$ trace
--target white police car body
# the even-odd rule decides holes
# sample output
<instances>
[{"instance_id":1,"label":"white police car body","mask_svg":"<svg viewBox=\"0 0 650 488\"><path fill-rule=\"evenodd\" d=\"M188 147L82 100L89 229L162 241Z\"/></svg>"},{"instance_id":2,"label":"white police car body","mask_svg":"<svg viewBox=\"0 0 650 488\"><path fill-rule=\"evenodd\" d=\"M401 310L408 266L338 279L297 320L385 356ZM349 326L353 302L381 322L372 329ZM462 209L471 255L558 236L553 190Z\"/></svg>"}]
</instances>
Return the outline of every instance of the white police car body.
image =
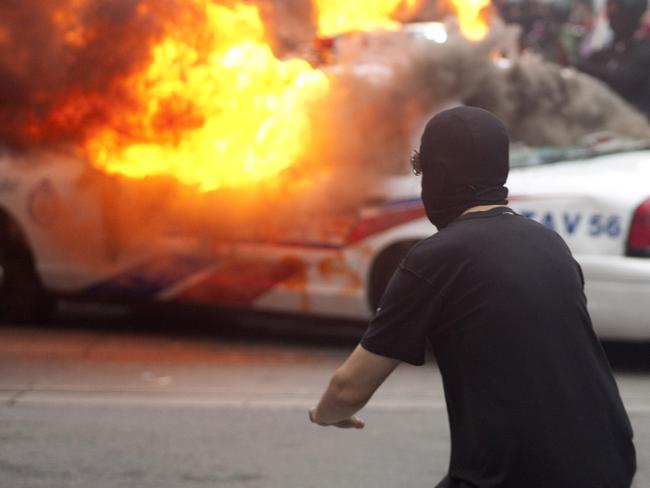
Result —
<instances>
[{"instance_id":1,"label":"white police car body","mask_svg":"<svg viewBox=\"0 0 650 488\"><path fill-rule=\"evenodd\" d=\"M7 248L7 238L17 239L34 257L33 267L45 292L77 300L131 302L168 301L366 321L371 315L394 268L413 243L437 231L426 218L419 198L420 182L418 177L404 176L388 178L381 193L382 201L353 214L329 216L308 225L288 229L282 241L263 239L205 244L203 236L174 236L158 239L155 244L125 247L117 246L102 204L101 190L81 163L70 157L47 164L27 166L6 154L0 158L0 216L20 231L0 234L0 247ZM508 179L512 209L557 231L565 239L584 271L589 308L599 337L629 340L650 340L650 150L640 147L600 148L554 154L530 151L524 162L540 163L527 166L513 157L514 166ZM62 239L55 230L67 228L66 237ZM1 293L12 295L5 282ZM0 268L11 267L11 263L0 263Z\"/></svg>"}]
</instances>

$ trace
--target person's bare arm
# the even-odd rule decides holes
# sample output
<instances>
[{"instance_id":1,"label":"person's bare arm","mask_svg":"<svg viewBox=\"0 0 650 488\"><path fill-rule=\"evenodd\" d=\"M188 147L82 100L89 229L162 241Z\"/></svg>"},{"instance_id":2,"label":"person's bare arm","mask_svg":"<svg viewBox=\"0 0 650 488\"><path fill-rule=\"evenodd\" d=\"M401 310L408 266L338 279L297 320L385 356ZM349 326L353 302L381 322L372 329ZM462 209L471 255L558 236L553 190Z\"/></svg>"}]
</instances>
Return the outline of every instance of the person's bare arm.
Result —
<instances>
[{"instance_id":1,"label":"person's bare arm","mask_svg":"<svg viewBox=\"0 0 650 488\"><path fill-rule=\"evenodd\" d=\"M353 415L367 403L377 389L398 365L401 361L369 352L359 345L348 358L335 372L317 407L313 408L308 412L311 420L319 425L326 426L332 425L343 428L362 428L364 425L363 421Z\"/></svg>"}]
</instances>

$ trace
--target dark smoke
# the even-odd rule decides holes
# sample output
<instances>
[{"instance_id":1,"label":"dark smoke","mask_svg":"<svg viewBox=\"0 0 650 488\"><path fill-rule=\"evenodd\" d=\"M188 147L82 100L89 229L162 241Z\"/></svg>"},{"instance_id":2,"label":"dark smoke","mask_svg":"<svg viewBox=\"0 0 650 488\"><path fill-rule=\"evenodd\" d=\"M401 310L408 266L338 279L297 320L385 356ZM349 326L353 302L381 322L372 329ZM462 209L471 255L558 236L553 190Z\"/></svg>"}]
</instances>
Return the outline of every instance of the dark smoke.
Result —
<instances>
[{"instance_id":1,"label":"dark smoke","mask_svg":"<svg viewBox=\"0 0 650 488\"><path fill-rule=\"evenodd\" d=\"M603 83L575 70L544 62L534 57L525 56L512 61L510 68L500 69L494 68L475 92L466 102L493 111L503 119L508 127L512 139L533 146L566 146L580 144L585 137L596 132L608 132L624 138L641 139L650 138L650 126L646 118Z\"/></svg>"},{"instance_id":2,"label":"dark smoke","mask_svg":"<svg viewBox=\"0 0 650 488\"><path fill-rule=\"evenodd\" d=\"M451 104L465 104L478 106L492 111L506 122L512 139L533 146L564 146L580 144L583 138L596 132L607 131L625 138L650 138L650 124L642 115L601 82L574 70L547 63L532 55L519 53L517 46L518 30L494 19L489 37L478 43L467 41L457 30L453 22L447 24L449 38L446 43L438 44L396 32L362 34L362 39L343 39L339 48L340 65L333 70L337 83L332 97L327 100L329 110L324 110L329 130L319 131L325 135L324 151L334 152L327 158L336 161L348 161L349 165L365 173L373 170L380 174L393 173L405 168L409 150L415 147L420 126L432 113ZM381 67L385 68L386 76L380 76Z\"/></svg>"},{"instance_id":3,"label":"dark smoke","mask_svg":"<svg viewBox=\"0 0 650 488\"><path fill-rule=\"evenodd\" d=\"M109 2L97 0L4 0L0 17L0 140L15 146L51 145L80 139L84 133L107 120L107 111L116 105L133 103L119 84L119 80L144 66L149 59L151 46L161 33L163 19L178 7L178 2L171 0L113 0Z\"/></svg>"}]
</instances>

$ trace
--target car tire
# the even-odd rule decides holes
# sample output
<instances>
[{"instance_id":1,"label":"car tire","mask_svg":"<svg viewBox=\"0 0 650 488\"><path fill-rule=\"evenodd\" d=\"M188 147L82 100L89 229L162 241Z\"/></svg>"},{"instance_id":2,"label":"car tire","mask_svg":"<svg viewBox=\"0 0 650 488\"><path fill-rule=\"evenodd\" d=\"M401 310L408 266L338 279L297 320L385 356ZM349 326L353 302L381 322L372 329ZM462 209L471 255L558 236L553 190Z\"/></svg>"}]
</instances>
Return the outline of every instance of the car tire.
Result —
<instances>
[{"instance_id":1,"label":"car tire","mask_svg":"<svg viewBox=\"0 0 650 488\"><path fill-rule=\"evenodd\" d=\"M46 292L35 269L33 255L24 240L18 227L5 216L0 215L0 317L4 322L23 323L42 322L50 317L55 307L55 302L52 296Z\"/></svg>"},{"instance_id":2,"label":"car tire","mask_svg":"<svg viewBox=\"0 0 650 488\"><path fill-rule=\"evenodd\" d=\"M404 241L392 245L380 252L373 263L369 278L368 301L372 310L376 310L387 286L392 276L402 260L417 241Z\"/></svg>"}]
</instances>

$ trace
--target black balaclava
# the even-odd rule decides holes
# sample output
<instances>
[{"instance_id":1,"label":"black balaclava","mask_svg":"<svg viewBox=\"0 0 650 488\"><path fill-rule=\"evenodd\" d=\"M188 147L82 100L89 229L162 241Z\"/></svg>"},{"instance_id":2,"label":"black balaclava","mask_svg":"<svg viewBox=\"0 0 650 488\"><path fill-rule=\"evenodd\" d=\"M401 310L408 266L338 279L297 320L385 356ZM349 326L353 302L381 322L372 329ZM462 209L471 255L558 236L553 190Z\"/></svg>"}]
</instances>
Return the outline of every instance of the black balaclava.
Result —
<instances>
[{"instance_id":1,"label":"black balaclava","mask_svg":"<svg viewBox=\"0 0 650 488\"><path fill-rule=\"evenodd\" d=\"M443 228L469 208L479 205L495 205L507 203L508 190L504 185L507 178L509 167L509 141L506 129L500 120L488 111L472 107L458 107L438 113L428 122L421 139L420 154L422 169L422 198L429 220L439 229Z\"/></svg>"}]
</instances>

